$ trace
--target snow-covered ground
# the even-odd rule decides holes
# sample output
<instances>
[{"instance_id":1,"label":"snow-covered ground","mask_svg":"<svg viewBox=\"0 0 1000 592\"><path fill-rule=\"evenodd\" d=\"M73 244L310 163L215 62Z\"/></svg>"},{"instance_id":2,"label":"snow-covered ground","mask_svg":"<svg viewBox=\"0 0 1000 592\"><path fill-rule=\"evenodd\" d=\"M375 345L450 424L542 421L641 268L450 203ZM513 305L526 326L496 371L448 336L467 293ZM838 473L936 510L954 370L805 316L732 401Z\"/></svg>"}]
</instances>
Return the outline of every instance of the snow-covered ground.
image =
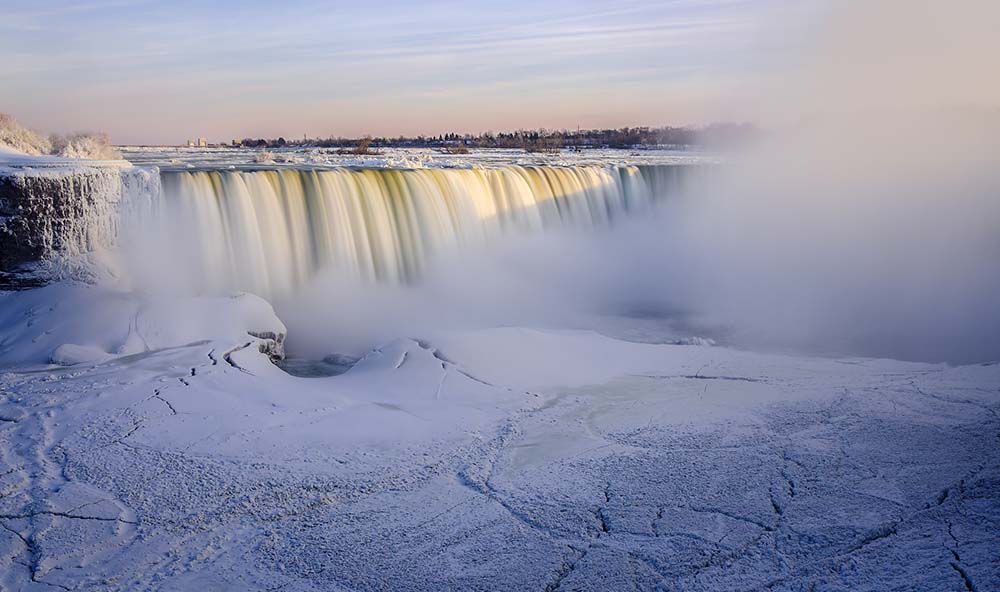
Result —
<instances>
[{"instance_id":1,"label":"snow-covered ground","mask_svg":"<svg viewBox=\"0 0 1000 592\"><path fill-rule=\"evenodd\" d=\"M833 359L757 353L724 347L635 343L592 332L507 328L443 332L393 340L370 352L345 375L303 379L285 374L263 354L285 330L266 302L252 296L152 299L93 286L62 284L0 296L0 580L3 589L203 590L994 590L1000 582L1000 416L1000 365L951 366L872 359Z\"/></svg>"},{"instance_id":2,"label":"snow-covered ground","mask_svg":"<svg viewBox=\"0 0 1000 592\"><path fill-rule=\"evenodd\" d=\"M37 174L44 174L45 171L54 170L64 171L98 167L103 168L129 168L133 166L130 162L123 160L95 160L42 155L29 155L4 146L0 145L0 174L18 172L33 171Z\"/></svg>"}]
</instances>

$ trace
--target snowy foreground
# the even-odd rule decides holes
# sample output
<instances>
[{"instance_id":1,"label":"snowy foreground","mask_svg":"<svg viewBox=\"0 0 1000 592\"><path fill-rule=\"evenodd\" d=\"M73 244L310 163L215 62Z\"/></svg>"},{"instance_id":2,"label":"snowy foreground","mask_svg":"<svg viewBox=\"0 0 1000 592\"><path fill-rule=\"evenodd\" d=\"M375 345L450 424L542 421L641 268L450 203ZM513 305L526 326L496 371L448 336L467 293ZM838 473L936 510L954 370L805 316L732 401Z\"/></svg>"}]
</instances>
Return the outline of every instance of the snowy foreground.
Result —
<instances>
[{"instance_id":1,"label":"snowy foreground","mask_svg":"<svg viewBox=\"0 0 1000 592\"><path fill-rule=\"evenodd\" d=\"M995 590L1000 588L1000 365L953 367L882 360L793 357L706 346L639 344L588 333L510 328L399 339L371 352L345 375L299 379L281 372L259 349L285 329L264 301L248 295L177 302L146 302L94 288L54 286L0 297L0 585L3 589L198 590Z\"/></svg>"}]
</instances>

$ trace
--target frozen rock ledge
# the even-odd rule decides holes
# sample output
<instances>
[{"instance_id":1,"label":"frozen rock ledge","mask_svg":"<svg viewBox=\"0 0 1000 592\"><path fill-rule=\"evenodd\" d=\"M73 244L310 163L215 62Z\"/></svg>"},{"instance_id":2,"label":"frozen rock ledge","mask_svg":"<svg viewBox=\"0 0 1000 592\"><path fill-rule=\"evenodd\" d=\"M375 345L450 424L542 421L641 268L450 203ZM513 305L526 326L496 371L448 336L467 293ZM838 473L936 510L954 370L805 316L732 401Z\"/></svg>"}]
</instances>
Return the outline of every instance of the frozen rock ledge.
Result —
<instances>
[{"instance_id":1,"label":"frozen rock ledge","mask_svg":"<svg viewBox=\"0 0 1000 592\"><path fill-rule=\"evenodd\" d=\"M66 159L33 157L29 160L0 161L0 289L14 289L35 286L72 274L69 262L82 255L114 244L124 216L135 209L150 207L159 193L158 169L134 167L125 161L82 161Z\"/></svg>"}]
</instances>

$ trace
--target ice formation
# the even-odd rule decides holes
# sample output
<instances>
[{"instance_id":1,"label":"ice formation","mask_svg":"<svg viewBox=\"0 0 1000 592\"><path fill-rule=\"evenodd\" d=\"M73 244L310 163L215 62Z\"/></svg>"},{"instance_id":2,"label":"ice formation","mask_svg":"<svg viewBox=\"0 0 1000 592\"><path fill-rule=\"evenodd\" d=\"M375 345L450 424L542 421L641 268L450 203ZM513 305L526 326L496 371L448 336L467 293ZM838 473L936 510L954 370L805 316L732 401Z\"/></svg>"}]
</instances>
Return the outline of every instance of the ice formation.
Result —
<instances>
[{"instance_id":1,"label":"ice formation","mask_svg":"<svg viewBox=\"0 0 1000 592\"><path fill-rule=\"evenodd\" d=\"M77 264L82 256L114 245L128 221L145 217L143 213L151 207L159 195L159 178L157 169L133 167L125 163L111 165L104 163L6 154L0 165L0 284L34 283L93 271Z\"/></svg>"}]
</instances>

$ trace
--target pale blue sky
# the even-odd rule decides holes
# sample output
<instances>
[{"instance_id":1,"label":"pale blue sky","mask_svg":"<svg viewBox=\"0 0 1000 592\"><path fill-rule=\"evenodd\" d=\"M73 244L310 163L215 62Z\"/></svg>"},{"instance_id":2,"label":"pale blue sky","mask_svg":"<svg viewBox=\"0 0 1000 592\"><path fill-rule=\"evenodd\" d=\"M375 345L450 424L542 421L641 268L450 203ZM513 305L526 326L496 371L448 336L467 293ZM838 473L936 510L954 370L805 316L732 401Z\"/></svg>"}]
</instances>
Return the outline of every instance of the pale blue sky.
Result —
<instances>
[{"instance_id":1,"label":"pale blue sky","mask_svg":"<svg viewBox=\"0 0 1000 592\"><path fill-rule=\"evenodd\" d=\"M544 127L559 128L696 123L743 114L725 101L751 64L768 56L759 34L760 21L790 0L668 0L657 2L567 0L474 2L324 1L255 1L7 0L0 23L0 109L43 131L104 130L121 143L176 143L201 135L215 141L247 136L386 135Z\"/></svg>"}]
</instances>

